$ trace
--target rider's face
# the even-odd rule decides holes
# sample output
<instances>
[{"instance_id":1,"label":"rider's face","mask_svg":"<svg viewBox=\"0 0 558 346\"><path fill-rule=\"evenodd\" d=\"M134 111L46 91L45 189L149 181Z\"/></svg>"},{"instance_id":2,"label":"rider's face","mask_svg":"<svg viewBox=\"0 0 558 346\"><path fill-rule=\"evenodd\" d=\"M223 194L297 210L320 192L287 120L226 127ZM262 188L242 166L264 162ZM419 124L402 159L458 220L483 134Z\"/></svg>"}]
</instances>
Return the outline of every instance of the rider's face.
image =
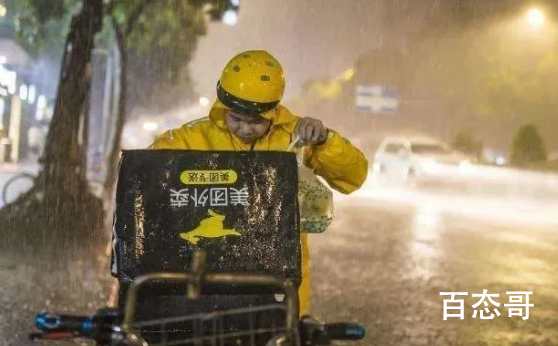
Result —
<instances>
[{"instance_id":1,"label":"rider's face","mask_svg":"<svg viewBox=\"0 0 558 346\"><path fill-rule=\"evenodd\" d=\"M270 127L271 121L259 116L255 116L243 114L228 110L225 117L227 126L230 132L240 139L244 144L253 144L260 138L264 136Z\"/></svg>"}]
</instances>

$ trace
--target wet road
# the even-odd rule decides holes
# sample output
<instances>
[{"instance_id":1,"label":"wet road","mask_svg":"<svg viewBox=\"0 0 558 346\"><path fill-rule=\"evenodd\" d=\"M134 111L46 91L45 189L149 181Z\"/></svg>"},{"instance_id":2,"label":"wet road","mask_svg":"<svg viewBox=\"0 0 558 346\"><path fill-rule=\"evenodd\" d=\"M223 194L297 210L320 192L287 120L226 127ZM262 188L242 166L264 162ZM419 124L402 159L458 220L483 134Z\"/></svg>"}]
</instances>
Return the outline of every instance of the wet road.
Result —
<instances>
[{"instance_id":1,"label":"wet road","mask_svg":"<svg viewBox=\"0 0 558 346\"><path fill-rule=\"evenodd\" d=\"M555 188L557 177L527 176L509 172L495 178L500 186L491 181L489 190L474 189L467 194L448 191L434 193L414 190L384 189L369 185L355 195L347 197L336 196L336 218L331 228L324 234L311 236L313 287L313 313L322 321L353 320L367 325L367 339L356 345L515 345L558 345L558 192ZM107 266L73 260L58 267L39 265L28 255L24 259L8 258L0 261L0 344L14 338L19 340L32 328L31 317L35 312L45 308L66 312L84 313L102 305L110 294L108 272L99 270ZM529 317L526 321L518 316L509 317L509 296L505 291L531 291ZM464 319L453 318L443 321L443 300L450 297L440 296L440 292L467 292L467 296L455 297L464 300ZM480 299L471 295L483 293L500 295L492 299L501 306L487 305L491 314L496 307L500 314L489 320L480 320L480 311L474 319L473 312L482 308L472 308ZM61 291L56 285L62 283L65 288Z\"/></svg>"},{"instance_id":2,"label":"wet road","mask_svg":"<svg viewBox=\"0 0 558 346\"><path fill-rule=\"evenodd\" d=\"M493 198L476 196L442 195L396 190L365 190L355 196L336 199L336 220L328 233L312 236L311 241L313 280L313 312L323 320L355 320L367 326L367 338L361 345L558 345L558 210L555 195L547 193L546 199L528 198ZM509 296L505 291L531 291L529 318L525 320L518 316L509 317ZM440 292L468 292L467 296L456 296L464 301L464 319L453 317L443 320L443 300L450 296L440 296ZM480 312L473 318L474 310L480 310L485 306L471 307L481 299L471 295L483 293L484 288L488 294L500 294L492 299L501 306L496 307L487 300L489 310L495 317L490 320L480 320Z\"/></svg>"}]
</instances>

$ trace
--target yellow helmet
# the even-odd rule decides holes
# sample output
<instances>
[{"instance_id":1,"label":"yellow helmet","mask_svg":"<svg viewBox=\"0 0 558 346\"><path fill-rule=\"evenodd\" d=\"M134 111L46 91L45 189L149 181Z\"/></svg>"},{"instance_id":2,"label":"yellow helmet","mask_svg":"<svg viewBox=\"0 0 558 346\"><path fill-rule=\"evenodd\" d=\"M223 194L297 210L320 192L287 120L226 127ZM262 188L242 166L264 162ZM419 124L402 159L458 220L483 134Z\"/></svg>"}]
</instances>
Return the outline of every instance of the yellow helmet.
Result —
<instances>
[{"instance_id":1,"label":"yellow helmet","mask_svg":"<svg viewBox=\"0 0 558 346\"><path fill-rule=\"evenodd\" d=\"M237 55L230 60L224 69L217 85L217 97L225 106L229 108L244 114L260 114L269 111L278 105L283 95L285 86L285 81L281 64L269 52L260 50L253 50L251 51L246 51Z\"/></svg>"}]
</instances>

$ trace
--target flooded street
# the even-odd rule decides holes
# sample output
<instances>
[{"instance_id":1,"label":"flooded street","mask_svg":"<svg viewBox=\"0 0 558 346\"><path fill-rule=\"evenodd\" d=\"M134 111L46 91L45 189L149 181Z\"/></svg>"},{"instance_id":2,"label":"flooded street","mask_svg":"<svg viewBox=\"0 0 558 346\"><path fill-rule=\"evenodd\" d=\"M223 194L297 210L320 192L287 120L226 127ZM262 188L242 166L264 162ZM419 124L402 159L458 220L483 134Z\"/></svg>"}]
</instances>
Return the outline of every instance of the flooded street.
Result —
<instances>
[{"instance_id":1,"label":"flooded street","mask_svg":"<svg viewBox=\"0 0 558 346\"><path fill-rule=\"evenodd\" d=\"M362 345L558 345L558 302L557 298L558 240L555 195L547 191L554 203L545 204L521 197L493 200L455 194L451 197L430 193L395 190L375 190L368 189L349 197L338 198L336 217L333 227L325 234L312 236L311 241L314 290L313 307L316 315L325 320L355 319L367 326L367 337ZM524 320L519 316L508 317L508 308L503 305L511 303L507 291L531 291L529 318ZM451 296L441 296L440 292L468 292L467 296L455 296L464 300L464 320L454 317L443 320L443 301ZM482 307L472 308L480 299L472 294L482 294L485 288L488 294L500 294L493 300L501 306L495 307L487 299L489 311L495 314L492 320L480 320L480 312L473 318L474 313ZM499 310L500 316L493 312Z\"/></svg>"},{"instance_id":2,"label":"flooded street","mask_svg":"<svg viewBox=\"0 0 558 346\"><path fill-rule=\"evenodd\" d=\"M557 296L558 245L557 220L552 210L556 203L541 203L509 193L508 198L482 197L478 193L449 196L439 192L378 187L368 184L365 188L353 196L336 196L336 219L327 233L311 236L313 296L312 313L322 321L350 320L362 323L367 327L367 337L360 345L558 345L558 303ZM33 329L32 318L36 312L47 309L60 312L91 313L109 300L111 280L105 256L100 252L98 262L77 260L58 265L32 261L24 254L3 259L0 266L1 287L0 298L3 313L0 322L1 345L10 340L23 340L26 333ZM509 317L509 291L532 291L528 320L518 316ZM443 301L450 296L441 296L440 292L467 292L466 296L455 297L464 300L464 320L453 316L444 321ZM492 298L499 306L495 306L489 301L488 308L494 319L480 320L480 307L472 308L481 299L472 295L481 293L500 295ZM532 190L534 186L526 176L518 177L515 173L508 176L523 180L523 185L512 185L519 190ZM550 188L545 199L553 202L556 196Z\"/></svg>"},{"instance_id":3,"label":"flooded street","mask_svg":"<svg viewBox=\"0 0 558 346\"><path fill-rule=\"evenodd\" d=\"M73 258L68 257L66 262L55 262L45 257L35 257L31 254L25 253L16 254L3 251L0 260L0 319L0 345L12 345L17 346L39 344L28 341L28 334L36 331L34 324L34 318L40 312L46 311L67 314L87 315L106 305L109 299L112 280L108 268L107 256L101 250L97 259L87 254ZM67 344L75 344L68 342L61 342Z\"/></svg>"}]
</instances>

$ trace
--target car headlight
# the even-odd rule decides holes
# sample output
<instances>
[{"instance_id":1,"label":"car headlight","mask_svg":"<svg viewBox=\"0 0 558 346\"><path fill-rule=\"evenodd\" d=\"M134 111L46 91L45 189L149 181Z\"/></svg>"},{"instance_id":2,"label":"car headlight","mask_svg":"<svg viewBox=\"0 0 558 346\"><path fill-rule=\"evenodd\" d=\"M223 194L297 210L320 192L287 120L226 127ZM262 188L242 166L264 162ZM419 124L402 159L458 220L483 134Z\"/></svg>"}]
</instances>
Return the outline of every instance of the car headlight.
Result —
<instances>
[{"instance_id":1,"label":"car headlight","mask_svg":"<svg viewBox=\"0 0 558 346\"><path fill-rule=\"evenodd\" d=\"M430 159L426 159L428 160L423 160L421 161L421 165L424 171L428 173L436 173L440 171L440 165L437 161Z\"/></svg>"},{"instance_id":2,"label":"car headlight","mask_svg":"<svg viewBox=\"0 0 558 346\"><path fill-rule=\"evenodd\" d=\"M505 164L506 163L506 159L502 156L498 156L495 160L495 163L500 166Z\"/></svg>"},{"instance_id":3,"label":"car headlight","mask_svg":"<svg viewBox=\"0 0 558 346\"><path fill-rule=\"evenodd\" d=\"M473 164L468 160L462 160L459 164L459 170L461 173L470 172L473 168Z\"/></svg>"}]
</instances>

